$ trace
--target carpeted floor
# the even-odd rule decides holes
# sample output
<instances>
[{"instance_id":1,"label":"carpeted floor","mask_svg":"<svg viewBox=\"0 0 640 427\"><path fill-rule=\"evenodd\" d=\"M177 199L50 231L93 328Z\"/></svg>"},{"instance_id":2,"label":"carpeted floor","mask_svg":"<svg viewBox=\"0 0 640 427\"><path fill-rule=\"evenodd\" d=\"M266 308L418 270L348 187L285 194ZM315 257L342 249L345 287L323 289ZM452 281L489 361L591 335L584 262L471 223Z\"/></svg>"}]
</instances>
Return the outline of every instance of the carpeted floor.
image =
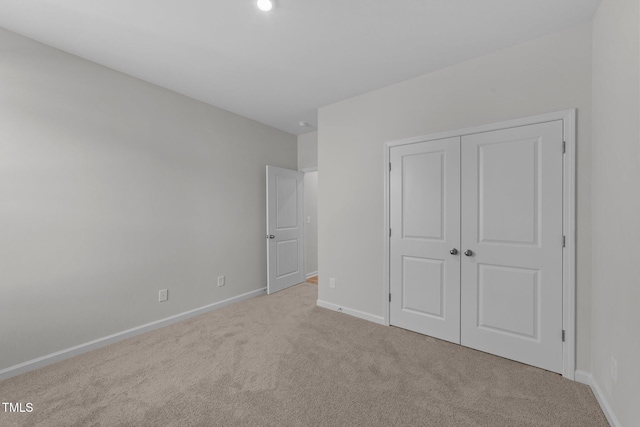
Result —
<instances>
[{"instance_id":1,"label":"carpeted floor","mask_svg":"<svg viewBox=\"0 0 640 427\"><path fill-rule=\"evenodd\" d=\"M317 307L317 286L305 283L270 296L258 297L13 378L0 382L0 401L5 402L33 402L33 412L20 414L0 412L0 426L121 426L218 426L235 425L258 426L511 426L608 426L606 420L589 388L549 372L396 328L383 326Z\"/></svg>"}]
</instances>

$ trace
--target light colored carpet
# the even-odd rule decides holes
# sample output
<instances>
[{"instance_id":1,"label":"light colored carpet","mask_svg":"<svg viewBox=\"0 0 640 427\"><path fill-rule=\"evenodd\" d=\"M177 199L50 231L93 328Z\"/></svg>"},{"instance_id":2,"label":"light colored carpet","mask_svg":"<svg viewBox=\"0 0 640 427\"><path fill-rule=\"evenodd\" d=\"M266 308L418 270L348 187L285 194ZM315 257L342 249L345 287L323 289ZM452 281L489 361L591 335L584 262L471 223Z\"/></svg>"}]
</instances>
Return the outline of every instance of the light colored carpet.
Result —
<instances>
[{"instance_id":1,"label":"light colored carpet","mask_svg":"<svg viewBox=\"0 0 640 427\"><path fill-rule=\"evenodd\" d=\"M306 283L270 296L259 297L158 330L7 380L0 382L0 400L4 402L33 402L33 413L10 414L0 411L0 426L120 426L217 426L236 425L259 426L511 426L608 426L606 420L589 388L549 372L396 328L383 326L317 307L317 286Z\"/></svg>"}]
</instances>

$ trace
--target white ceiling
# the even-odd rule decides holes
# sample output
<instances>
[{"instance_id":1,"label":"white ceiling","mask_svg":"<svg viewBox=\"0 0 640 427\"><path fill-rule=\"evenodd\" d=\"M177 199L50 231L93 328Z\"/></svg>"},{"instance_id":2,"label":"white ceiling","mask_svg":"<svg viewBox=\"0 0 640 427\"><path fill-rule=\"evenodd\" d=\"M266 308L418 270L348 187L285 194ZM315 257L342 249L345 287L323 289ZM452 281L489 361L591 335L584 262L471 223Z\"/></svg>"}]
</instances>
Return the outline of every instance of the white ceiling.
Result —
<instances>
[{"instance_id":1,"label":"white ceiling","mask_svg":"<svg viewBox=\"0 0 640 427\"><path fill-rule=\"evenodd\" d=\"M0 0L0 26L103 65L294 134L306 133L314 129L298 127L298 121L305 121L317 126L317 108L363 93L579 24L590 19L601 0L276 0L276 7L269 13L259 11L251 0Z\"/></svg>"}]
</instances>

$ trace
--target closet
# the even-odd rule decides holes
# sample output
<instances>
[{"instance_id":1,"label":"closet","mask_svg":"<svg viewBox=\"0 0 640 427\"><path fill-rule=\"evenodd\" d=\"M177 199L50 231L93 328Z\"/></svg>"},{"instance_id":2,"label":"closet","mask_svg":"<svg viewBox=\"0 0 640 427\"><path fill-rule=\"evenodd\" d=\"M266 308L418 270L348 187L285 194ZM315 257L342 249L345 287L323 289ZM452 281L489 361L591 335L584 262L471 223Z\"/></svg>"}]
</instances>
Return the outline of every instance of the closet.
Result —
<instances>
[{"instance_id":1,"label":"closet","mask_svg":"<svg viewBox=\"0 0 640 427\"><path fill-rule=\"evenodd\" d=\"M388 182L389 236L389 323L393 325L556 372L563 372L563 164L564 148L563 119L474 133L463 132L455 136L390 146L389 151L390 168Z\"/></svg>"}]
</instances>

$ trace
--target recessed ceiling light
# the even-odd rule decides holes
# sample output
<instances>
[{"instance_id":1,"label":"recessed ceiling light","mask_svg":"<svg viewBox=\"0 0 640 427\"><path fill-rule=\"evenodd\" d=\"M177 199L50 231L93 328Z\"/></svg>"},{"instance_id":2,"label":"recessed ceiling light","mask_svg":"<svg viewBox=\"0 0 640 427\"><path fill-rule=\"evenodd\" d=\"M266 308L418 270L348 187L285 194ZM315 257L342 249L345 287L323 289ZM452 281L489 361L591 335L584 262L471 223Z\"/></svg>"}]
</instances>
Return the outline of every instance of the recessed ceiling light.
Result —
<instances>
[{"instance_id":1,"label":"recessed ceiling light","mask_svg":"<svg viewBox=\"0 0 640 427\"><path fill-rule=\"evenodd\" d=\"M257 6L260 10L265 11L269 11L273 8L273 4L271 0L257 0Z\"/></svg>"}]
</instances>

